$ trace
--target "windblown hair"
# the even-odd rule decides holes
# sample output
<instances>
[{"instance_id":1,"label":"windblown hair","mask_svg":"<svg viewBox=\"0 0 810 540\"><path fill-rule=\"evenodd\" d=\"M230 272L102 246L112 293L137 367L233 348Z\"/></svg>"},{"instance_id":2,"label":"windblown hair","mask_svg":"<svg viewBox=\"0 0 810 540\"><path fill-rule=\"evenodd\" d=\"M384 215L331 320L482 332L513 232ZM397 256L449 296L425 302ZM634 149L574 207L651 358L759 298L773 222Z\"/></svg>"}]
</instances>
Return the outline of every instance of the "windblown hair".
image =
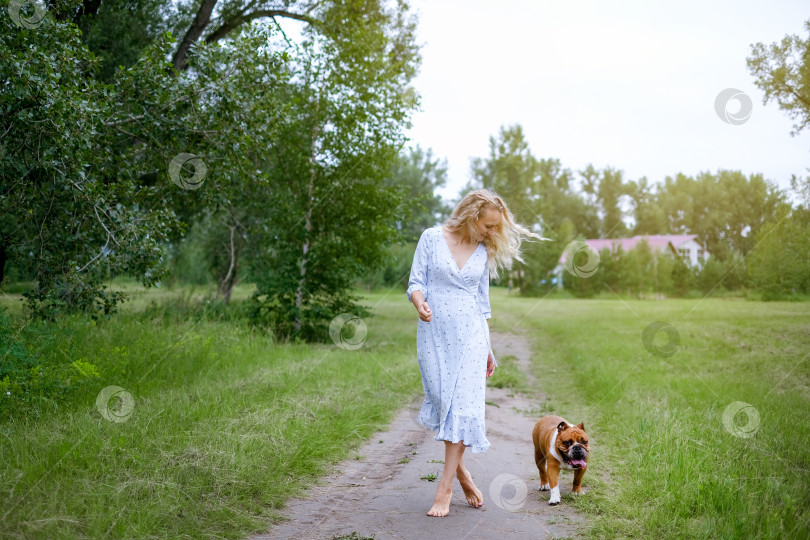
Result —
<instances>
[{"instance_id":1,"label":"windblown hair","mask_svg":"<svg viewBox=\"0 0 810 540\"><path fill-rule=\"evenodd\" d=\"M520 253L520 247L523 240L527 238L535 238L541 240L550 240L540 236L518 223L501 197L489 189L480 189L468 193L460 202L453 211L450 217L444 222L444 226L452 232L460 234L464 239L473 240L480 237L475 228L475 222L491 209L500 212L501 218L499 224L495 227L491 236L483 239L488 255L488 265L490 276L497 279L499 269L511 270L514 259L525 263Z\"/></svg>"}]
</instances>

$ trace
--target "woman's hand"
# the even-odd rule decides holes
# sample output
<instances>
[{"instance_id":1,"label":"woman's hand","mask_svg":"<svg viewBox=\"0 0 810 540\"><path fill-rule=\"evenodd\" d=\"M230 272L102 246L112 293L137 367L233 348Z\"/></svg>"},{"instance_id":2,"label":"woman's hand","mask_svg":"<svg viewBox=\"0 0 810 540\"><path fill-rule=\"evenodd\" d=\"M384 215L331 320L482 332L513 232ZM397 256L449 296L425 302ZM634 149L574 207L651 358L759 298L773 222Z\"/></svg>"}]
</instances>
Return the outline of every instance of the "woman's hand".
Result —
<instances>
[{"instance_id":1,"label":"woman's hand","mask_svg":"<svg viewBox=\"0 0 810 540\"><path fill-rule=\"evenodd\" d=\"M420 304L417 308L419 315L420 319L426 322L431 322L432 318L432 312L427 302L425 301Z\"/></svg>"},{"instance_id":2,"label":"woman's hand","mask_svg":"<svg viewBox=\"0 0 810 540\"><path fill-rule=\"evenodd\" d=\"M491 349L488 355L486 373L486 377L488 378L492 376L495 366L493 357Z\"/></svg>"}]
</instances>

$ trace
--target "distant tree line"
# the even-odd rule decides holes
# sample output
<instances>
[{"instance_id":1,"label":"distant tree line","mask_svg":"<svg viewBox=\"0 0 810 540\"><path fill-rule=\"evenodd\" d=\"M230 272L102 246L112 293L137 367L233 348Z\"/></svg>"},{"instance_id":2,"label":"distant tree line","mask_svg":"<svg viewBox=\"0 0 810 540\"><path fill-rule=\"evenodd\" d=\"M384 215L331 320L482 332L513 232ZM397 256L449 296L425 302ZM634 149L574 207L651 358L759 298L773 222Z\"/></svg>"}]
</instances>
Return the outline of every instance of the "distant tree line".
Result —
<instances>
[{"instance_id":1,"label":"distant tree line","mask_svg":"<svg viewBox=\"0 0 810 540\"><path fill-rule=\"evenodd\" d=\"M609 167L599 170L590 165L576 173L564 167L558 159L538 159L532 154L521 125L504 126L489 141L489 155L472 160L471 179L459 197L472 189L489 188L503 196L515 216L554 242L526 244L525 265L516 263L513 273L500 279L502 285L511 277L523 295L541 295L558 285L559 261L565 247L574 240L662 234L695 234L711 255L704 265L691 268L677 257L657 256L644 242L631 252L601 250L599 269L587 279L564 272L562 286L583 297L609 291L640 296L657 293L673 296L715 294L729 290L757 289L765 299L806 298L810 295L810 178L794 174L790 187L799 202L791 204L789 194L759 174L745 174L739 171L722 170L690 176L679 173L655 184L645 177L635 180L626 179L622 171ZM810 126L810 40L789 34L780 43L752 45L748 65L758 87L764 91L764 103L773 101L794 120L793 135ZM407 263L414 249L397 251L394 264L373 276L372 282L390 285L407 280ZM426 223L437 223L447 214L424 212ZM810 21L804 24L810 33Z\"/></svg>"},{"instance_id":2,"label":"distant tree line","mask_svg":"<svg viewBox=\"0 0 810 540\"><path fill-rule=\"evenodd\" d=\"M788 201L788 194L759 174L746 175L739 171L705 172L693 177L680 174L665 178L661 184L651 184L645 176L636 181L625 179L622 171L609 167L599 171L590 165L577 173L563 167L558 159L537 159L532 155L520 124L501 128L497 136L489 138L490 155L472 160L471 180L459 196L472 189L489 188L501 195L517 218L554 242L525 244L525 265L516 262L512 275L502 277L498 283L505 285L510 277L523 295L543 295L558 284L580 296L592 296L602 291L638 295L660 293L670 296L716 293L728 290L761 289L767 298L810 294L810 219L807 199L795 209ZM559 261L565 247L574 240L665 234L695 234L711 255L705 264L693 268L676 257L654 253L645 242L633 251L602 250L598 271L585 279L563 272L563 282L559 283ZM424 183L432 174L443 180L446 172L438 161L430 162L419 149L404 158L394 177L432 204L421 208L422 218L414 221L408 235L413 243L421 230L447 217L451 207L430 199L431 185ZM368 283L393 285L407 280L413 246L409 249L396 248L394 258L385 271L376 273ZM793 188L798 195L807 194L807 179L793 178Z\"/></svg>"}]
</instances>

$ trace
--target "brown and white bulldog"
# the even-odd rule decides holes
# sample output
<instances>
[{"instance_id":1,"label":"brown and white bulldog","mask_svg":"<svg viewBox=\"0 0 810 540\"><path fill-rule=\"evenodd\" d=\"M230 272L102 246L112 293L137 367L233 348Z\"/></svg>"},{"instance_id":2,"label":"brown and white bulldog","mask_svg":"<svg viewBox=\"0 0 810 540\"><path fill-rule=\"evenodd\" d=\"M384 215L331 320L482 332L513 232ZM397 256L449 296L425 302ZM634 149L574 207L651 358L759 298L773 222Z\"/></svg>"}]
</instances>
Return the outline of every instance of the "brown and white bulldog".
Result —
<instances>
[{"instance_id":1,"label":"brown and white bulldog","mask_svg":"<svg viewBox=\"0 0 810 540\"><path fill-rule=\"evenodd\" d=\"M587 467L587 462L589 454L588 437L584 428L584 423L574 426L558 416L549 415L541 418L533 428L533 438L535 450L535 460L539 471L541 484L540 491L551 490L549 505L557 505L560 501L560 494L558 482L560 469L574 470L573 494L581 495L581 482Z\"/></svg>"}]
</instances>

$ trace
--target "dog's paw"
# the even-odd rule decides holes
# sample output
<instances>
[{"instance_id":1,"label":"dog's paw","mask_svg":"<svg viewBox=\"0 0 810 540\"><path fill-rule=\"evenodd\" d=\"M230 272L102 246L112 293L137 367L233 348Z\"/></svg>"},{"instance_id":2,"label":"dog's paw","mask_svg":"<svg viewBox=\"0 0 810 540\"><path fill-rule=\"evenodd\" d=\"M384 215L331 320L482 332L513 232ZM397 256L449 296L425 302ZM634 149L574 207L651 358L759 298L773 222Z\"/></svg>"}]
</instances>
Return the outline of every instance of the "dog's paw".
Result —
<instances>
[{"instance_id":1,"label":"dog's paw","mask_svg":"<svg viewBox=\"0 0 810 540\"><path fill-rule=\"evenodd\" d=\"M551 489L551 492L549 501L549 505L553 506L559 504L560 500L561 500L559 486L554 487L556 488Z\"/></svg>"},{"instance_id":2,"label":"dog's paw","mask_svg":"<svg viewBox=\"0 0 810 540\"><path fill-rule=\"evenodd\" d=\"M549 491L550 489L550 487L548 483L544 484L543 484L539 487L539 491Z\"/></svg>"},{"instance_id":3,"label":"dog's paw","mask_svg":"<svg viewBox=\"0 0 810 540\"><path fill-rule=\"evenodd\" d=\"M573 491L572 494L576 496L580 496L584 493L581 491Z\"/></svg>"}]
</instances>

